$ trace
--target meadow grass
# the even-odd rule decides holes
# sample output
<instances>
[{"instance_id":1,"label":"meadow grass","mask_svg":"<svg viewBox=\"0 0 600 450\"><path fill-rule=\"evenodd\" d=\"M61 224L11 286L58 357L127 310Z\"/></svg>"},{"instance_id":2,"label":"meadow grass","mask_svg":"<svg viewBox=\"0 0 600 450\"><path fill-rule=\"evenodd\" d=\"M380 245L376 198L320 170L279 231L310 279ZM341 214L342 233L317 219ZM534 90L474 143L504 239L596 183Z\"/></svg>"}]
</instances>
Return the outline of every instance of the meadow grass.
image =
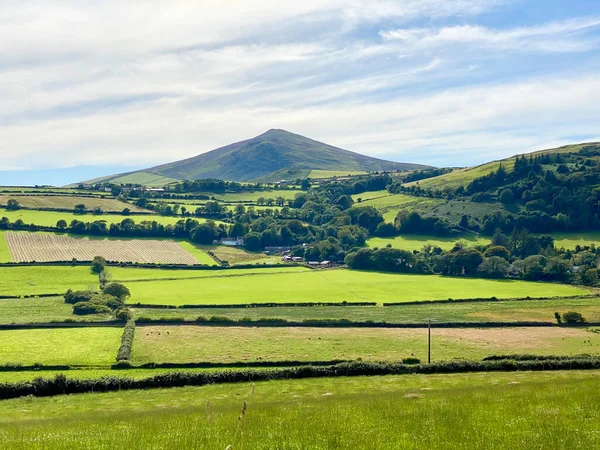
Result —
<instances>
[{"instance_id":1,"label":"meadow grass","mask_svg":"<svg viewBox=\"0 0 600 450\"><path fill-rule=\"evenodd\" d=\"M446 449L587 449L600 447L597 425L600 418L600 395L596 389L598 371L570 371L546 373L487 373L440 375L424 375L289 380L155 390L75 395L46 398L24 398L0 402L0 448L20 449L107 448L145 449L149 448L250 449Z\"/></svg>"},{"instance_id":2,"label":"meadow grass","mask_svg":"<svg viewBox=\"0 0 600 450\"><path fill-rule=\"evenodd\" d=\"M381 190L379 191L370 191L364 192L360 194L353 194L352 197L353 201L358 203L358 199L361 199L361 203L363 201L372 200L377 198L386 197L393 195L394 194L390 194L387 190Z\"/></svg>"},{"instance_id":3,"label":"meadow grass","mask_svg":"<svg viewBox=\"0 0 600 450\"><path fill-rule=\"evenodd\" d=\"M214 258L213 258L204 251L194 244L190 242L186 241L178 241L178 244L185 250L197 259L199 263L205 265L214 266L219 265Z\"/></svg>"},{"instance_id":4,"label":"meadow grass","mask_svg":"<svg viewBox=\"0 0 600 450\"><path fill-rule=\"evenodd\" d=\"M217 304L331 302L410 302L420 300L436 300L489 297L512 298L586 295L589 291L573 286L548 283L538 283L515 280L493 280L469 278L456 278L431 275L413 275L341 270L319 270L308 272L258 274L251 276L208 277L201 279L186 279L152 282L130 282L131 303L180 305L187 304Z\"/></svg>"},{"instance_id":5,"label":"meadow grass","mask_svg":"<svg viewBox=\"0 0 600 450\"><path fill-rule=\"evenodd\" d=\"M264 263L269 264L282 264L281 256L272 256L266 255L262 252L251 252L242 248L223 245L199 245L198 248L207 251L212 251L220 260L227 261L233 266L243 264L260 264Z\"/></svg>"},{"instance_id":6,"label":"meadow grass","mask_svg":"<svg viewBox=\"0 0 600 450\"><path fill-rule=\"evenodd\" d=\"M52 208L73 210L76 205L83 204L88 211L99 208L106 212L120 212L127 208L134 212L150 212L137 206L110 198L105 199L99 198L80 197L71 195L33 195L29 196L25 195L0 195L0 205L6 206L8 200L13 199L17 200L22 207L35 209Z\"/></svg>"},{"instance_id":7,"label":"meadow grass","mask_svg":"<svg viewBox=\"0 0 600 450\"><path fill-rule=\"evenodd\" d=\"M252 275L271 275L280 274L303 273L311 272L311 269L301 266L286 266L282 265L281 267L268 268L256 267L258 268L240 269L205 270L169 269L143 268L111 266L106 269L109 277L112 281L127 282L137 281L170 280L175 280L213 278L236 278Z\"/></svg>"},{"instance_id":8,"label":"meadow grass","mask_svg":"<svg viewBox=\"0 0 600 450\"><path fill-rule=\"evenodd\" d=\"M17 363L24 365L32 365L37 363L47 365L102 366L108 366L114 362L120 343L122 332L122 327L96 328L91 328L0 330L0 364Z\"/></svg>"},{"instance_id":9,"label":"meadow grass","mask_svg":"<svg viewBox=\"0 0 600 450\"><path fill-rule=\"evenodd\" d=\"M594 231L590 232L574 232L552 233L549 234L555 239L555 248L563 248L571 250L574 250L577 245L582 246L580 247L595 245L596 247L600 246L600 232Z\"/></svg>"},{"instance_id":10,"label":"meadow grass","mask_svg":"<svg viewBox=\"0 0 600 450\"><path fill-rule=\"evenodd\" d=\"M360 171L346 170L348 171L340 170L311 170L307 178L318 179L323 179L335 177L345 177L349 176L364 175L368 173L364 171Z\"/></svg>"},{"instance_id":11,"label":"meadow grass","mask_svg":"<svg viewBox=\"0 0 600 450\"><path fill-rule=\"evenodd\" d=\"M98 276L91 273L90 267L82 266L22 266L20 267L0 267L0 295L5 296L17 296L47 294L64 294L68 289L79 290L87 289L91 286L98 286Z\"/></svg>"},{"instance_id":12,"label":"meadow grass","mask_svg":"<svg viewBox=\"0 0 600 450\"><path fill-rule=\"evenodd\" d=\"M579 311L588 322L600 322L600 298L566 298L565 299L481 302L458 302L452 303L408 304L393 307L365 306L355 307L351 306L341 307L322 306L316 307L280 307L274 308L264 307L242 308L174 309L133 309L135 317L144 317L156 319L165 318L181 318L185 320L195 320L199 315L208 318L215 316L226 317L233 320L248 318L254 320L266 318L284 319L289 321L318 320L338 320L343 319L358 322L374 321L395 324L425 324L428 318L433 318L439 323L465 322L470 323L491 322L555 322L554 312L564 313L568 311Z\"/></svg>"},{"instance_id":13,"label":"meadow grass","mask_svg":"<svg viewBox=\"0 0 600 450\"><path fill-rule=\"evenodd\" d=\"M35 323L57 321L63 321L67 319L81 321L92 321L111 320L111 315L104 315L74 316L72 312L72 305L64 303L64 297L52 297L48 298L40 298L10 299L0 300L0 324L8 324Z\"/></svg>"},{"instance_id":14,"label":"meadow grass","mask_svg":"<svg viewBox=\"0 0 600 450\"><path fill-rule=\"evenodd\" d=\"M210 327L190 325L170 326L137 326L133 350L133 360L135 364L172 362L177 363L206 362L307 361L353 360L360 358L367 361L396 361L413 356L427 362L427 328L399 329L367 328L298 328ZM512 354L519 353L549 355L597 354L600 350L600 335L581 328L535 327L498 328L483 328L434 328L432 335L432 362L459 358L468 359L480 359L491 354Z\"/></svg>"},{"instance_id":15,"label":"meadow grass","mask_svg":"<svg viewBox=\"0 0 600 450\"><path fill-rule=\"evenodd\" d=\"M367 245L373 248L375 247L382 248L390 245L395 248L411 251L415 250L420 251L425 245L429 245L433 247L439 247L445 250L450 250L454 247L456 243L461 243L467 246L482 245L486 245L490 244L490 239L478 236L474 234L465 234L459 238L453 237L439 237L428 235L409 235L399 236L392 238L372 238L367 241Z\"/></svg>"},{"instance_id":16,"label":"meadow grass","mask_svg":"<svg viewBox=\"0 0 600 450\"><path fill-rule=\"evenodd\" d=\"M0 231L0 262L12 262L12 258L6 238L6 236L5 231Z\"/></svg>"},{"instance_id":17,"label":"meadow grass","mask_svg":"<svg viewBox=\"0 0 600 450\"><path fill-rule=\"evenodd\" d=\"M109 225L114 223L119 224L126 219L131 219L138 223L145 221L153 221L165 225L174 225L178 221L187 218L180 216L162 216L155 214L132 215L110 214L97 215L91 214L76 214L68 212L25 210L9 211L4 208L0 208L0 217L7 217L12 223L21 218L25 224L35 224L41 226L55 227L59 220L64 220L69 224L74 220L86 222L91 222L103 220ZM206 219L197 218L193 219L204 223Z\"/></svg>"}]
</instances>

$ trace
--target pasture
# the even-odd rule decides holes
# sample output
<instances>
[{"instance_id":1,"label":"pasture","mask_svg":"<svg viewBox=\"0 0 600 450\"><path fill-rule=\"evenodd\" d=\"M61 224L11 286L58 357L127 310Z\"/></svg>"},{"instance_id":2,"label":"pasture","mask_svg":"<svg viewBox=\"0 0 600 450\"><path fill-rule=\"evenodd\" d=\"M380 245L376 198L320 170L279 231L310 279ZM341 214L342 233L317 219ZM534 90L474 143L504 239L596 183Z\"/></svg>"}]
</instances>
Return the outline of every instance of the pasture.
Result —
<instances>
[{"instance_id":1,"label":"pasture","mask_svg":"<svg viewBox=\"0 0 600 450\"><path fill-rule=\"evenodd\" d=\"M0 330L0 365L14 363L25 365L32 365L37 363L47 365L102 366L107 367L114 362L120 343L122 332L122 327L100 327L98 328Z\"/></svg>"},{"instance_id":2,"label":"pasture","mask_svg":"<svg viewBox=\"0 0 600 450\"><path fill-rule=\"evenodd\" d=\"M0 267L0 296L18 296L48 294L64 294L68 289L79 290L84 290L89 288L98 286L98 276L91 273L90 268L85 266L25 266L23 267Z\"/></svg>"},{"instance_id":3,"label":"pasture","mask_svg":"<svg viewBox=\"0 0 600 450\"><path fill-rule=\"evenodd\" d=\"M133 359L135 364L172 362L177 363L204 362L307 361L355 360L360 358L371 361L396 361L413 356L427 362L427 328L396 329L390 328L265 328L243 327L211 327L188 325L184 326L137 326L133 349ZM491 354L511 354L520 353L546 355L598 354L600 350L600 335L581 328L532 327L522 328L477 329L437 328L432 332L432 362L454 359L480 359Z\"/></svg>"},{"instance_id":4,"label":"pasture","mask_svg":"<svg viewBox=\"0 0 600 450\"><path fill-rule=\"evenodd\" d=\"M107 267L108 276L111 280L126 283L141 281L145 281L176 280L214 278L218 279L231 277L235 278L259 275L270 275L300 273L304 273L311 272L311 269L301 266L286 266L282 265L281 267L270 268L230 269L208 270L165 269L143 268L121 267Z\"/></svg>"},{"instance_id":5,"label":"pasture","mask_svg":"<svg viewBox=\"0 0 600 450\"><path fill-rule=\"evenodd\" d=\"M600 420L600 395L596 389L598 371L568 371L547 373L534 372L396 376L289 380L142 391L127 391L104 394L86 394L47 398L25 398L0 402L0 447L13 449L112 448L144 449L151 448L242 448L246 449L293 448L329 449L334 448L383 449L399 448L416 450L427 448L463 449L467 441L469 449L587 449L600 447L597 425ZM243 415L241 411L245 401L247 406Z\"/></svg>"},{"instance_id":6,"label":"pasture","mask_svg":"<svg viewBox=\"0 0 600 450\"><path fill-rule=\"evenodd\" d=\"M582 247L594 245L599 248L600 244L600 232L566 232L562 233L549 233L555 239L555 248L562 248L574 250L578 245Z\"/></svg>"},{"instance_id":7,"label":"pasture","mask_svg":"<svg viewBox=\"0 0 600 450\"><path fill-rule=\"evenodd\" d=\"M490 239L472 234L464 234L460 238L452 237L439 237L428 235L405 235L392 238L372 238L367 241L368 246L374 248L382 248L390 245L394 248L411 251L420 251L426 245L433 247L438 247L444 250L450 250L454 247L456 243L460 243L466 246L485 245L490 245Z\"/></svg>"},{"instance_id":8,"label":"pasture","mask_svg":"<svg viewBox=\"0 0 600 450\"><path fill-rule=\"evenodd\" d=\"M493 280L469 278L455 278L432 275L412 275L340 270L317 270L308 272L255 274L251 276L209 277L201 279L188 279L148 282L132 282L128 284L132 294L130 303L181 305L190 304L290 303L313 302L410 302L420 300L437 300L486 297L511 298L569 296L586 295L589 291L574 286L546 283L536 283L517 280Z\"/></svg>"},{"instance_id":9,"label":"pasture","mask_svg":"<svg viewBox=\"0 0 600 450\"><path fill-rule=\"evenodd\" d=\"M8 245L4 231L0 231L0 263L11 262L12 262L12 258Z\"/></svg>"},{"instance_id":10,"label":"pasture","mask_svg":"<svg viewBox=\"0 0 600 450\"><path fill-rule=\"evenodd\" d=\"M209 318L214 316L225 317L232 320L248 319L255 320L270 318L301 322L305 320L348 320L356 322L374 321L395 324L425 324L428 318L436 319L435 325L441 323L524 322L538 322L555 323L554 312L564 313L570 311L576 311L582 314L588 322L600 323L600 298L565 298L564 299L503 301L489 302L468 302L413 304L407 303L392 307L351 306L341 307L334 306L308 307L281 307L273 308L265 307L243 308L163 309L142 308L133 310L135 317L160 318L176 318L193 321L199 316Z\"/></svg>"},{"instance_id":11,"label":"pasture","mask_svg":"<svg viewBox=\"0 0 600 450\"><path fill-rule=\"evenodd\" d=\"M40 262L69 261L73 259L80 261L92 261L95 256L103 256L107 261L120 262L154 263L195 265L201 262L175 241L167 240L101 239L93 239L63 235L42 233L7 232L5 236L8 243L13 262Z\"/></svg>"},{"instance_id":12,"label":"pasture","mask_svg":"<svg viewBox=\"0 0 600 450\"><path fill-rule=\"evenodd\" d=\"M150 213L150 211L140 208L132 204L123 202L110 198L105 199L99 198L80 197L68 195L0 195L0 206L6 206L9 199L17 200L22 207L32 209L57 209L74 210L76 205L83 204L87 211L92 211L97 208L101 209L105 212L120 212L127 208L136 213Z\"/></svg>"},{"instance_id":13,"label":"pasture","mask_svg":"<svg viewBox=\"0 0 600 450\"><path fill-rule=\"evenodd\" d=\"M360 175L366 175L367 173L366 171L362 171L350 170L346 171L342 170L311 170L307 178L316 179L326 179L331 178L348 177Z\"/></svg>"},{"instance_id":14,"label":"pasture","mask_svg":"<svg viewBox=\"0 0 600 450\"><path fill-rule=\"evenodd\" d=\"M72 310L72 305L64 303L64 297L55 297L34 298L12 299L6 299L0 300L0 324L6 324L35 323L56 321L73 320L90 321L109 320L113 317L98 314L78 317L73 315Z\"/></svg>"},{"instance_id":15,"label":"pasture","mask_svg":"<svg viewBox=\"0 0 600 450\"><path fill-rule=\"evenodd\" d=\"M248 251L243 248L223 245L204 245L197 247L200 249L213 252L220 260L229 262L231 266L250 264L260 264L264 263L269 264L282 264L281 256L272 256L266 255L262 252L252 252Z\"/></svg>"},{"instance_id":16,"label":"pasture","mask_svg":"<svg viewBox=\"0 0 600 450\"><path fill-rule=\"evenodd\" d=\"M33 224L46 227L56 227L58 220L64 220L69 224L74 220L85 222L105 221L109 227L112 223L119 224L125 219L132 220L136 223L140 223L146 221L152 222L154 221L163 225L175 225L178 221L187 219L186 217L178 216L163 216L155 214L133 215L111 214L93 215L95 214L78 214L67 212L27 210L23 209L15 211L9 211L4 208L0 208L0 217L6 217L13 223L20 219L26 224ZM193 218L199 222L206 222L206 219L197 218ZM223 222L215 221L218 224Z\"/></svg>"}]
</instances>

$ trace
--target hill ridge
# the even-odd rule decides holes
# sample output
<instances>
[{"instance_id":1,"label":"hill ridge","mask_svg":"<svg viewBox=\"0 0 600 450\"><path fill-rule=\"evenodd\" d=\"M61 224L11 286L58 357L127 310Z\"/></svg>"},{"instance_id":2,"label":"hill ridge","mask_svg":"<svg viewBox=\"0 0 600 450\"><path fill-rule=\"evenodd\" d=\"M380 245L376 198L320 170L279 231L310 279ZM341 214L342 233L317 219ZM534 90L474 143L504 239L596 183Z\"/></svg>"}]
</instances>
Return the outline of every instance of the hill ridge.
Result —
<instances>
[{"instance_id":1,"label":"hill ridge","mask_svg":"<svg viewBox=\"0 0 600 450\"><path fill-rule=\"evenodd\" d=\"M198 155L181 160L127 173L104 177L102 181L114 181L133 180L137 177L154 175L158 177L158 183L163 176L166 181L171 181L207 178L216 178L231 181L246 182L250 181L263 182L271 182L283 179L293 180L307 177L311 170L365 171L396 170L404 171L429 167L424 165L389 161L364 155L337 147L277 128L273 128L255 137L223 146Z\"/></svg>"}]
</instances>

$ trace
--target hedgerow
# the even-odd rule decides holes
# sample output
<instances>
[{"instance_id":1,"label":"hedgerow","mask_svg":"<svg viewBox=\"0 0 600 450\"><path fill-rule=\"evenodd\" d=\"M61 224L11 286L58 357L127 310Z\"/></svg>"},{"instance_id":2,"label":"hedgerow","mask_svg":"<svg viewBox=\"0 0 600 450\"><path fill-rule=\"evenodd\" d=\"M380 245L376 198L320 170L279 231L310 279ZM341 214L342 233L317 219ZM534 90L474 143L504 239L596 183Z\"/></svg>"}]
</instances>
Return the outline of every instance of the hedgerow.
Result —
<instances>
[{"instance_id":1,"label":"hedgerow","mask_svg":"<svg viewBox=\"0 0 600 450\"><path fill-rule=\"evenodd\" d=\"M124 328L120 347L117 354L116 358L117 364L130 364L132 359L132 352L133 342L135 334L135 321L131 320L126 323Z\"/></svg>"},{"instance_id":2,"label":"hedgerow","mask_svg":"<svg viewBox=\"0 0 600 450\"><path fill-rule=\"evenodd\" d=\"M38 378L32 381L0 384L0 400L28 396L46 397L67 394L118 391L122 390L201 386L212 384L250 382L284 379L300 379L309 378L419 374L514 371L585 370L600 369L600 357L583 358L520 361L516 360L481 361L456 360L431 364L420 364L414 365L397 363L354 362L322 367L310 366L265 370L256 370L204 372L179 372L162 374L140 379L116 377L107 377L96 379L69 379L62 374L50 379Z\"/></svg>"}]
</instances>

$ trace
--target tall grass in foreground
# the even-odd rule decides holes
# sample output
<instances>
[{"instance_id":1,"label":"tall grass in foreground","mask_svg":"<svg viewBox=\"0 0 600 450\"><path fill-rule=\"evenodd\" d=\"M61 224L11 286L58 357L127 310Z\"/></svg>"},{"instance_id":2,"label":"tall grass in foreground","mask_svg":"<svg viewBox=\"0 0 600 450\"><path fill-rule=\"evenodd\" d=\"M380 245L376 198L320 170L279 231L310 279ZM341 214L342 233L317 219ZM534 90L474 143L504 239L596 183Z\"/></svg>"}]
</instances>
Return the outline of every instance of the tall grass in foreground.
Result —
<instances>
[{"instance_id":1,"label":"tall grass in foreground","mask_svg":"<svg viewBox=\"0 0 600 450\"><path fill-rule=\"evenodd\" d=\"M231 449L442 449L588 449L600 447L600 393L597 388L597 373L570 372L549 374L520 373L500 374L475 374L282 381L251 384L107 394L91 394L43 399L23 399L0 402L0 448L21 449L108 448L147 449L158 448Z\"/></svg>"}]
</instances>

